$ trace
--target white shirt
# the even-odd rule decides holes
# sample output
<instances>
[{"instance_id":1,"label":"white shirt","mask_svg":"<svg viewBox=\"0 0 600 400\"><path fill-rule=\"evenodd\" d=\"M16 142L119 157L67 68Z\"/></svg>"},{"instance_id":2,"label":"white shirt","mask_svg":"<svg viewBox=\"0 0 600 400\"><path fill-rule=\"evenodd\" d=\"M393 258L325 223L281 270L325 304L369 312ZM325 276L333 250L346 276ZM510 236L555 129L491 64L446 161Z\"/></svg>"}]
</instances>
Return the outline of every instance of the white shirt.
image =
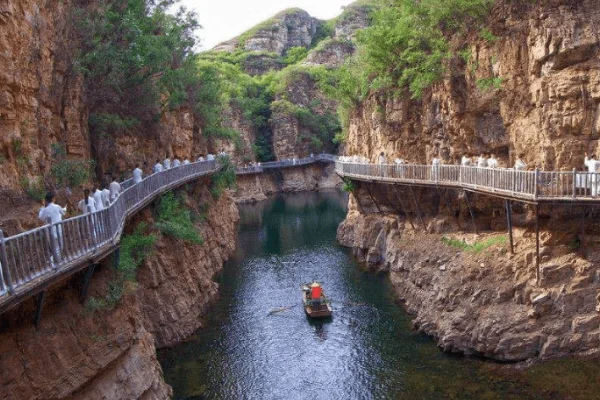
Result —
<instances>
[{"instance_id":1,"label":"white shirt","mask_svg":"<svg viewBox=\"0 0 600 400\"><path fill-rule=\"evenodd\" d=\"M92 196L88 197L88 200L87 205L84 199L80 200L79 204L78 202L78 207L82 214L87 214L88 212L88 206L90 207L89 208L92 213L96 211L95 202L95 201Z\"/></svg>"},{"instance_id":2,"label":"white shirt","mask_svg":"<svg viewBox=\"0 0 600 400\"><path fill-rule=\"evenodd\" d=\"M135 168L133 172L133 179L135 184L137 184L141 182L142 181L143 171L139 168Z\"/></svg>"},{"instance_id":3,"label":"white shirt","mask_svg":"<svg viewBox=\"0 0 600 400\"><path fill-rule=\"evenodd\" d=\"M404 159L398 158L397 159L396 157L395 162L398 165L405 164L405 163Z\"/></svg>"},{"instance_id":4,"label":"white shirt","mask_svg":"<svg viewBox=\"0 0 600 400\"><path fill-rule=\"evenodd\" d=\"M181 162L177 159L176 158L173 162L173 167L179 167L181 164Z\"/></svg>"},{"instance_id":5,"label":"white shirt","mask_svg":"<svg viewBox=\"0 0 600 400\"><path fill-rule=\"evenodd\" d=\"M526 163L519 159L517 159L515 163L515 170L525 170L527 166Z\"/></svg>"},{"instance_id":6,"label":"white shirt","mask_svg":"<svg viewBox=\"0 0 600 400\"><path fill-rule=\"evenodd\" d=\"M211 161L215 160L215 156L212 154L208 154L207 157L207 161Z\"/></svg>"},{"instance_id":7,"label":"white shirt","mask_svg":"<svg viewBox=\"0 0 600 400\"><path fill-rule=\"evenodd\" d=\"M97 212L98 211L100 211L104 209L104 206L102 200L102 191L101 191L98 189L97 188L93 195L93 196L95 203Z\"/></svg>"},{"instance_id":8,"label":"white shirt","mask_svg":"<svg viewBox=\"0 0 600 400\"><path fill-rule=\"evenodd\" d=\"M381 164L386 164L387 161L385 156L381 155L380 155L378 159L378 163Z\"/></svg>"},{"instance_id":9,"label":"white shirt","mask_svg":"<svg viewBox=\"0 0 600 400\"><path fill-rule=\"evenodd\" d=\"M487 160L483 157L479 157L477 161L477 166L481 168L483 168L487 167Z\"/></svg>"},{"instance_id":10,"label":"white shirt","mask_svg":"<svg viewBox=\"0 0 600 400\"><path fill-rule=\"evenodd\" d=\"M52 224L58 223L58 222L62 221L62 216L66 214L66 207L61 207L53 203L51 203L44 207L41 207L38 216L40 220L46 224L48 223L48 218L50 218Z\"/></svg>"},{"instance_id":11,"label":"white shirt","mask_svg":"<svg viewBox=\"0 0 600 400\"><path fill-rule=\"evenodd\" d=\"M496 158L491 158L487 160L487 166L490 168L497 168L498 164L498 162Z\"/></svg>"},{"instance_id":12,"label":"white shirt","mask_svg":"<svg viewBox=\"0 0 600 400\"><path fill-rule=\"evenodd\" d=\"M441 160L439 158L435 157L432 160L432 166L439 166L441 164Z\"/></svg>"},{"instance_id":13,"label":"white shirt","mask_svg":"<svg viewBox=\"0 0 600 400\"><path fill-rule=\"evenodd\" d=\"M111 200L113 201L117 198L121 191L121 187L119 183L115 181L113 181L109 186Z\"/></svg>"},{"instance_id":14,"label":"white shirt","mask_svg":"<svg viewBox=\"0 0 600 400\"><path fill-rule=\"evenodd\" d=\"M170 169L171 167L171 160L167 158L163 162L164 169Z\"/></svg>"},{"instance_id":15,"label":"white shirt","mask_svg":"<svg viewBox=\"0 0 600 400\"><path fill-rule=\"evenodd\" d=\"M593 173L594 173L598 172L600 165L599 161L594 159L595 158L588 159L588 157L586 155L584 163L587 168L588 168L588 172Z\"/></svg>"},{"instance_id":16,"label":"white shirt","mask_svg":"<svg viewBox=\"0 0 600 400\"><path fill-rule=\"evenodd\" d=\"M153 168L154 173L162 172L164 169L162 165L163 164L157 163Z\"/></svg>"},{"instance_id":17,"label":"white shirt","mask_svg":"<svg viewBox=\"0 0 600 400\"><path fill-rule=\"evenodd\" d=\"M204 162L205 161L204 157L200 156L202 157L199 157L197 161L200 162Z\"/></svg>"},{"instance_id":18,"label":"white shirt","mask_svg":"<svg viewBox=\"0 0 600 400\"><path fill-rule=\"evenodd\" d=\"M105 208L109 206L110 204L110 191L107 189L103 189L102 192L102 198L103 204L105 207Z\"/></svg>"},{"instance_id":19,"label":"white shirt","mask_svg":"<svg viewBox=\"0 0 600 400\"><path fill-rule=\"evenodd\" d=\"M191 162L187 159L185 159L182 164L185 165L189 165L190 163Z\"/></svg>"},{"instance_id":20,"label":"white shirt","mask_svg":"<svg viewBox=\"0 0 600 400\"><path fill-rule=\"evenodd\" d=\"M463 156L461 160L461 165L464 166L470 166L471 164L471 158L466 156Z\"/></svg>"}]
</instances>

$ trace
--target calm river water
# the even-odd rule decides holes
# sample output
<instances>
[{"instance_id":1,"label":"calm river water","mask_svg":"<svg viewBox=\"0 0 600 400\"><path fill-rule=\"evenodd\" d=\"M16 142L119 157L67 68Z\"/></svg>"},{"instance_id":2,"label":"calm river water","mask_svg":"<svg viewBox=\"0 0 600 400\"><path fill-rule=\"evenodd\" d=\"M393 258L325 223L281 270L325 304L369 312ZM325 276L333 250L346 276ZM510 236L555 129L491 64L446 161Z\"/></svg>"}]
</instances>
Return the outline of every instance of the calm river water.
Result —
<instances>
[{"instance_id":1,"label":"calm river water","mask_svg":"<svg viewBox=\"0 0 600 400\"><path fill-rule=\"evenodd\" d=\"M182 345L158 353L167 382L174 387L175 399L508 399L600 399L600 369L595 362L569 360L547 363L524 370L479 360L447 355L438 350L433 340L410 330L410 318L395 301L391 285L386 277L361 270L353 261L348 251L336 244L336 228L345 216L347 199L338 192L284 195L258 204L240 206L241 218L237 253L219 278L221 296L207 320L207 326ZM334 307L334 316L330 321L318 322L309 320L300 306L301 298L300 284L314 279L321 281Z\"/></svg>"}]
</instances>

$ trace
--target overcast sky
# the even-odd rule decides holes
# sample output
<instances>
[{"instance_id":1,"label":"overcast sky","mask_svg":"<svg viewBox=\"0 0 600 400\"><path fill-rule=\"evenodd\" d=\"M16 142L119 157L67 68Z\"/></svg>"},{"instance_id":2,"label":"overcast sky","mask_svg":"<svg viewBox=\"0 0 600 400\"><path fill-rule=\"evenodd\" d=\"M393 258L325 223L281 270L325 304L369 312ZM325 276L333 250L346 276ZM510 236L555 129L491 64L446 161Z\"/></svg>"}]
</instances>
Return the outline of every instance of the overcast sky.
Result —
<instances>
[{"instance_id":1,"label":"overcast sky","mask_svg":"<svg viewBox=\"0 0 600 400\"><path fill-rule=\"evenodd\" d=\"M181 4L190 9L195 10L198 15L200 23L204 28L197 33L201 39L201 50L208 50L223 41L233 38L255 25L271 17L280 11L288 8L297 7L304 9L311 15L320 19L329 19L338 15L341 11L341 7L350 4L355 0L182 0Z\"/></svg>"}]
</instances>

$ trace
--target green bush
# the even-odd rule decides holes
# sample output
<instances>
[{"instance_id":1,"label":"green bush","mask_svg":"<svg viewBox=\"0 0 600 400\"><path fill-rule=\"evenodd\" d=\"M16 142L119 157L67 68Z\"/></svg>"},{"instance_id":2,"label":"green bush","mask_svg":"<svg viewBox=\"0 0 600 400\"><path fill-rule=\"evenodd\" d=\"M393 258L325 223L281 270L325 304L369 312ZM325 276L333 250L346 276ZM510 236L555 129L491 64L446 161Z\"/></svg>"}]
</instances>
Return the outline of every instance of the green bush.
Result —
<instances>
[{"instance_id":1,"label":"green bush","mask_svg":"<svg viewBox=\"0 0 600 400\"><path fill-rule=\"evenodd\" d=\"M162 197L158 205L156 222L155 224L159 231L165 235L192 243L197 244L203 244L203 239L194 224L192 214L185 206L181 197L169 192Z\"/></svg>"},{"instance_id":2,"label":"green bush","mask_svg":"<svg viewBox=\"0 0 600 400\"><path fill-rule=\"evenodd\" d=\"M353 193L356 189L354 182L351 179L345 178L343 180L342 190L351 193Z\"/></svg>"},{"instance_id":3,"label":"green bush","mask_svg":"<svg viewBox=\"0 0 600 400\"><path fill-rule=\"evenodd\" d=\"M298 47L293 47L288 50L287 51L283 60L284 63L288 65L295 64L305 59L308 53L308 49L300 46L296 46Z\"/></svg>"},{"instance_id":4,"label":"green bush","mask_svg":"<svg viewBox=\"0 0 600 400\"><path fill-rule=\"evenodd\" d=\"M211 191L214 198L220 197L222 193L225 189L233 189L237 187L237 181L236 168L235 166L228 157L217 157L221 168L217 172L212 175L211 182Z\"/></svg>"},{"instance_id":5,"label":"green bush","mask_svg":"<svg viewBox=\"0 0 600 400\"><path fill-rule=\"evenodd\" d=\"M470 252L475 253L480 253L485 250L493 246L502 245L506 244L508 239L506 235L502 235L500 236L495 236L476 243L470 245L463 241L458 240L445 237L442 238L442 242L447 245L457 248L461 250Z\"/></svg>"},{"instance_id":6,"label":"green bush","mask_svg":"<svg viewBox=\"0 0 600 400\"><path fill-rule=\"evenodd\" d=\"M51 176L59 186L65 186L74 187L79 186L88 181L92 175L92 171L95 164L92 160L82 160L68 159L66 155L66 148L64 144L60 143L54 143L51 148L52 150Z\"/></svg>"},{"instance_id":7,"label":"green bush","mask_svg":"<svg viewBox=\"0 0 600 400\"><path fill-rule=\"evenodd\" d=\"M495 90L499 90L502 88L503 78L497 77L493 77L495 78L488 78L478 79L476 82L476 86L481 90L486 91Z\"/></svg>"},{"instance_id":8,"label":"green bush","mask_svg":"<svg viewBox=\"0 0 600 400\"><path fill-rule=\"evenodd\" d=\"M21 187L30 198L37 201L42 201L45 197L46 191L43 183L40 178L30 179L24 177L20 179L20 183Z\"/></svg>"}]
</instances>

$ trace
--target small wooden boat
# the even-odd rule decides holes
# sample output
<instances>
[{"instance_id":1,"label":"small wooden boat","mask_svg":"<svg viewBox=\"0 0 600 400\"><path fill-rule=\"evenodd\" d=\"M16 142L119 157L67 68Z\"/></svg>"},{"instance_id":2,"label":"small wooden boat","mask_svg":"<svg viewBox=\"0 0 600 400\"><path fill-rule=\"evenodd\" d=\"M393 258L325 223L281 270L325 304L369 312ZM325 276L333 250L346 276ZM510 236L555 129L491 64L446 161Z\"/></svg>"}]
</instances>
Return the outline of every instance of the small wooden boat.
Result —
<instances>
[{"instance_id":1,"label":"small wooden boat","mask_svg":"<svg viewBox=\"0 0 600 400\"><path fill-rule=\"evenodd\" d=\"M310 284L306 284L302 286L304 307L307 315L313 318L326 318L331 316L332 310L328 300L323 291L321 284L315 281Z\"/></svg>"}]
</instances>

